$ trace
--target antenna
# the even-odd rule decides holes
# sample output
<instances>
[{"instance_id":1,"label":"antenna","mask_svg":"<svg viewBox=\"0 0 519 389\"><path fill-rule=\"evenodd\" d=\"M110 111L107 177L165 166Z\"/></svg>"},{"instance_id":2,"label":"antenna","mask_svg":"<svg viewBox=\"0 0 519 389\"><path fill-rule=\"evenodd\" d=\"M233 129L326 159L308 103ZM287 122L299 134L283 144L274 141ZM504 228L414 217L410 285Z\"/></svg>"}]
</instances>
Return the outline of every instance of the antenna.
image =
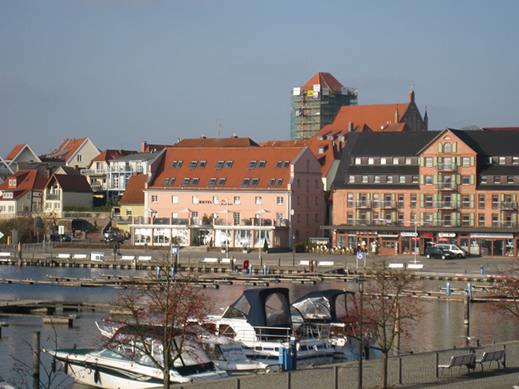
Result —
<instances>
[{"instance_id":1,"label":"antenna","mask_svg":"<svg viewBox=\"0 0 519 389\"><path fill-rule=\"evenodd\" d=\"M216 119L216 121L218 124L218 137L221 137L222 131L222 127L223 119Z\"/></svg>"}]
</instances>

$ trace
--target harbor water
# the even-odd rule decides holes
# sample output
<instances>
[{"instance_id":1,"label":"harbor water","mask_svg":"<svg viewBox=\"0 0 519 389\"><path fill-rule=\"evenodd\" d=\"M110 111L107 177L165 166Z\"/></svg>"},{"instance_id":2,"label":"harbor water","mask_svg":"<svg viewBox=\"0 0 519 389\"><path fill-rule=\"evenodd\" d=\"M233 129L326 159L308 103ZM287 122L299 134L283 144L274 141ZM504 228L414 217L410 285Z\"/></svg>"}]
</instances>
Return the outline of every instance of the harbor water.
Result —
<instances>
[{"instance_id":1,"label":"harbor water","mask_svg":"<svg viewBox=\"0 0 519 389\"><path fill-rule=\"evenodd\" d=\"M49 348L88 347L98 347L103 342L95 325L95 320L100 320L109 314L105 311L68 312L77 315L73 326L42 324L42 319L37 317L0 316L0 321L8 326L2 328L2 336L0 340L0 376L20 383L24 378L28 383L23 387L32 387L32 375L18 371L25 365L32 368L32 349L33 333L38 330L41 334L41 346ZM465 308L462 301L441 301L436 299L429 301L419 301L421 313L411 330L410 337L401 341L401 351L417 353L455 347L464 347L466 343ZM37 284L31 285L15 283L11 284L0 284L0 300L40 300L65 302L112 303L122 291L109 287L81 287L59 286L51 284ZM470 336L473 342L477 341L482 344L519 339L519 327L515 320L489 311L487 303L472 303L470 307ZM80 268L53 268L0 266L0 279L46 280L48 274L60 277L83 277L100 278L102 274L119 275L146 275L145 271L115 270ZM217 289L203 291L211 301L212 313L217 314L228 305L236 300L248 286L238 285L221 286ZM296 284L287 281L270 285L289 288L292 302L312 290L333 288L357 291L359 286L355 283L343 282L326 282L314 284ZM62 376L60 380L49 384L48 388L71 388L78 389L84 387L74 383L66 376ZM420 281L420 289L425 290L438 290L447 285L441 281ZM462 289L467 287L466 282L450 282L450 288ZM42 354L44 363L50 370L51 362L49 356ZM45 371L41 370L41 379L46 377Z\"/></svg>"}]
</instances>

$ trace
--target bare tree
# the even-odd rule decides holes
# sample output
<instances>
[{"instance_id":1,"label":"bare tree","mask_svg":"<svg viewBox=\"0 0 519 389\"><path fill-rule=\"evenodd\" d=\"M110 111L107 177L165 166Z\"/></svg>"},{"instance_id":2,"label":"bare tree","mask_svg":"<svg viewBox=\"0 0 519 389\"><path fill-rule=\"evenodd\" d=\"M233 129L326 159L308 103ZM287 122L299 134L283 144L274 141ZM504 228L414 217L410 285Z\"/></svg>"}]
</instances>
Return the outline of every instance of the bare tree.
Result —
<instances>
[{"instance_id":1,"label":"bare tree","mask_svg":"<svg viewBox=\"0 0 519 389\"><path fill-rule=\"evenodd\" d=\"M168 388L170 384L170 371L184 350L187 341L196 341L199 334L199 329L197 322L203 321L207 311L208 301L200 289L193 285L194 277L188 276L179 277L173 273L174 265L165 254L156 274L150 274L144 281L136 282L119 295L115 304L118 312L125 312L125 316L111 315L105 322L115 328L125 328L124 332L117 331L111 340L111 344L130 344L148 357L156 367L162 370L164 387Z\"/></svg>"},{"instance_id":2,"label":"bare tree","mask_svg":"<svg viewBox=\"0 0 519 389\"><path fill-rule=\"evenodd\" d=\"M349 312L346 321L351 332L349 336L360 341L364 346L373 348L380 351L382 355L382 387L387 389L388 363L389 352L397 345L401 336L409 336L410 327L419 314L416 300L408 291L413 288L415 281L411 274L405 271L391 270L387 268L387 259L382 257L374 263L373 272L366 274L365 286L356 294L356 307Z\"/></svg>"},{"instance_id":3,"label":"bare tree","mask_svg":"<svg viewBox=\"0 0 519 389\"><path fill-rule=\"evenodd\" d=\"M489 305L490 309L495 311L504 312L519 321L519 260L516 260L497 272L498 276L495 285L496 288L494 293L492 293L493 303Z\"/></svg>"}]
</instances>

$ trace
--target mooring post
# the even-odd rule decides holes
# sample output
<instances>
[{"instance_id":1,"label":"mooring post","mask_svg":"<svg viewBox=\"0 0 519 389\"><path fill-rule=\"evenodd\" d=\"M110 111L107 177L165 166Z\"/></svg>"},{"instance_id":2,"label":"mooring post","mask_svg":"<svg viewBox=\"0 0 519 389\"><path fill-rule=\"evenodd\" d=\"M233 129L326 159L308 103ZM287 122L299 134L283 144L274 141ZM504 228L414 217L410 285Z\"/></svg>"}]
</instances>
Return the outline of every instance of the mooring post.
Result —
<instances>
[{"instance_id":1,"label":"mooring post","mask_svg":"<svg viewBox=\"0 0 519 389\"><path fill-rule=\"evenodd\" d=\"M39 389L40 385L40 332L36 330L33 334L33 389Z\"/></svg>"}]
</instances>

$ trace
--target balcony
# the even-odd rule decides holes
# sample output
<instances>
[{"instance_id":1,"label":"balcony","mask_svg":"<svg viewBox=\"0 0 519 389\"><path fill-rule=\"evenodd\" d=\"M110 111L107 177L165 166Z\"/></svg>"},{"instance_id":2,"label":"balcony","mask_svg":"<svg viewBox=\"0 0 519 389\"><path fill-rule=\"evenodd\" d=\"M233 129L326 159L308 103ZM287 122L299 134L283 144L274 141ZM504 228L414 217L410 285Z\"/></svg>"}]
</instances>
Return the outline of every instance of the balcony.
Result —
<instances>
[{"instance_id":1,"label":"balcony","mask_svg":"<svg viewBox=\"0 0 519 389\"><path fill-rule=\"evenodd\" d=\"M396 209L397 207L397 202L395 201L382 201L381 204L381 208L384 209Z\"/></svg>"},{"instance_id":2,"label":"balcony","mask_svg":"<svg viewBox=\"0 0 519 389\"><path fill-rule=\"evenodd\" d=\"M45 198L47 202L48 201L56 201L60 200L60 194L46 194Z\"/></svg>"},{"instance_id":3,"label":"balcony","mask_svg":"<svg viewBox=\"0 0 519 389\"><path fill-rule=\"evenodd\" d=\"M102 175L106 175L106 171L103 169L81 169L80 172L81 175L90 176Z\"/></svg>"},{"instance_id":4,"label":"balcony","mask_svg":"<svg viewBox=\"0 0 519 389\"><path fill-rule=\"evenodd\" d=\"M459 203L455 201L439 201L434 203L434 207L439 209L442 210L449 210L458 209L459 207Z\"/></svg>"},{"instance_id":5,"label":"balcony","mask_svg":"<svg viewBox=\"0 0 519 389\"><path fill-rule=\"evenodd\" d=\"M500 202L499 204L499 208L502 210L507 211L513 211L517 210L517 202Z\"/></svg>"},{"instance_id":6,"label":"balcony","mask_svg":"<svg viewBox=\"0 0 519 389\"><path fill-rule=\"evenodd\" d=\"M369 209L372 207L371 202L372 201L366 200L363 200L355 202L355 208L360 209Z\"/></svg>"},{"instance_id":7,"label":"balcony","mask_svg":"<svg viewBox=\"0 0 519 389\"><path fill-rule=\"evenodd\" d=\"M451 163L438 163L436 167L437 171L442 172L456 172L458 171L458 167L455 165Z\"/></svg>"},{"instance_id":8,"label":"balcony","mask_svg":"<svg viewBox=\"0 0 519 389\"><path fill-rule=\"evenodd\" d=\"M437 190L442 191L453 191L457 190L457 184L450 182L441 182L437 184L436 185Z\"/></svg>"}]
</instances>

